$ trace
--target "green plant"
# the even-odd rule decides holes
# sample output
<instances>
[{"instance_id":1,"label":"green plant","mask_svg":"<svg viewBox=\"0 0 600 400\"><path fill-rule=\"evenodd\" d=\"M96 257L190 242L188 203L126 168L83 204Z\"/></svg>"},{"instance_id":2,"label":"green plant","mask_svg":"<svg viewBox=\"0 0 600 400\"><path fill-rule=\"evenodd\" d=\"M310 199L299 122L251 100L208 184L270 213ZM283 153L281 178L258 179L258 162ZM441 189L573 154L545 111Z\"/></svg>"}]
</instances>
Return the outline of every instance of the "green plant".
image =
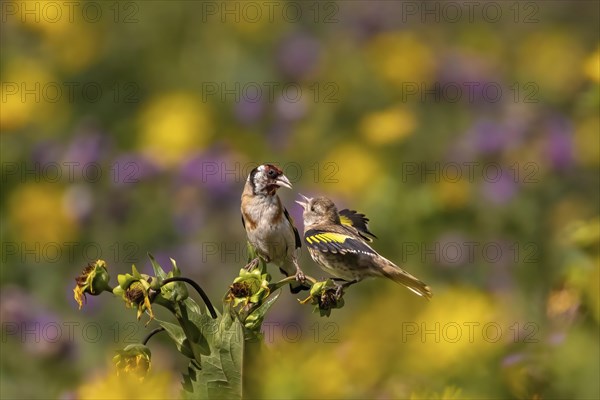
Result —
<instances>
[{"instance_id":1,"label":"green plant","mask_svg":"<svg viewBox=\"0 0 600 400\"><path fill-rule=\"evenodd\" d=\"M258 258L249 246L250 262L242 268L223 298L221 312L217 311L201 287L194 281L183 276L175 261L171 258L172 268L168 273L149 255L155 276L142 274L132 265L132 273L118 274L118 285L114 288L109 285L110 278L106 264L102 259L88 265L77 279L73 294L81 309L87 294L92 295L108 292L123 299L127 307L136 309L138 321L145 313L149 316L146 326L153 321L160 326L151 331L141 344L128 345L113 358L118 374L128 374L143 380L151 365L151 351L147 345L150 338L160 332L165 332L175 344L178 351L189 360L188 368L183 377L183 392L185 398L228 399L252 396L252 388L247 384L253 358L260 352L262 340L261 327L266 314L279 297L282 287L296 279L291 276L274 283L266 270L266 264ZM310 302L323 315L329 315L331 309L343 307L343 300L331 280L317 282L314 278L306 277L312 288L309 297L301 301L302 305ZM156 304L172 312L175 322L155 318L153 308ZM190 297L186 285L190 285L198 292L204 303L204 308Z\"/></svg>"}]
</instances>

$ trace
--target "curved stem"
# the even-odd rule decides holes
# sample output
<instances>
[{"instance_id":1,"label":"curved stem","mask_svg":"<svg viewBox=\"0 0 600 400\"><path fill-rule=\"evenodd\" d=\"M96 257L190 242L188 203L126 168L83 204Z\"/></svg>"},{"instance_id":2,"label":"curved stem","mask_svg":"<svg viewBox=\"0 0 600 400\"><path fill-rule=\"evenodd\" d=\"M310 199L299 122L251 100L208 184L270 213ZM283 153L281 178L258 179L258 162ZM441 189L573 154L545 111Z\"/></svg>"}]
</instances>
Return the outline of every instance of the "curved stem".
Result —
<instances>
[{"instance_id":1,"label":"curved stem","mask_svg":"<svg viewBox=\"0 0 600 400\"><path fill-rule=\"evenodd\" d=\"M269 285L271 291L274 291L284 286L289 283L292 283L296 281L296 277L292 275L285 278L275 283ZM305 275L306 280L310 282L312 286L313 285L317 282L317 280L311 276Z\"/></svg>"},{"instance_id":2,"label":"curved stem","mask_svg":"<svg viewBox=\"0 0 600 400\"><path fill-rule=\"evenodd\" d=\"M217 319L217 314L210 300L198 283L189 278L183 277L173 277L164 280L161 285L162 286L171 282L184 282L190 284L199 294L206 305L213 319Z\"/></svg>"},{"instance_id":3,"label":"curved stem","mask_svg":"<svg viewBox=\"0 0 600 400\"><path fill-rule=\"evenodd\" d=\"M142 342L143 345L146 345L150 338L156 334L160 332L165 331L165 328L161 327L160 327L153 330L146 336Z\"/></svg>"}]
</instances>

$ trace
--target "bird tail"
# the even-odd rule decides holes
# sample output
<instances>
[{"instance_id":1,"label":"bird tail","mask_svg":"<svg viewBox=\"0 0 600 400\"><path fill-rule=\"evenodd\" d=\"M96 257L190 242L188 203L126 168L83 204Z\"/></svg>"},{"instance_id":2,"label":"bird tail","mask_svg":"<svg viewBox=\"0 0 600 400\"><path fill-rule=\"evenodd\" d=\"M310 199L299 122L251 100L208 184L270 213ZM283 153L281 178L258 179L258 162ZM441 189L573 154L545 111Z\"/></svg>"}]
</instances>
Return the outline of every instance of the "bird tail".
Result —
<instances>
[{"instance_id":1,"label":"bird tail","mask_svg":"<svg viewBox=\"0 0 600 400\"><path fill-rule=\"evenodd\" d=\"M430 299L433 295L429 286L414 276L405 271L388 260L382 257L384 261L383 263L382 274L393 281L406 287L417 295Z\"/></svg>"}]
</instances>

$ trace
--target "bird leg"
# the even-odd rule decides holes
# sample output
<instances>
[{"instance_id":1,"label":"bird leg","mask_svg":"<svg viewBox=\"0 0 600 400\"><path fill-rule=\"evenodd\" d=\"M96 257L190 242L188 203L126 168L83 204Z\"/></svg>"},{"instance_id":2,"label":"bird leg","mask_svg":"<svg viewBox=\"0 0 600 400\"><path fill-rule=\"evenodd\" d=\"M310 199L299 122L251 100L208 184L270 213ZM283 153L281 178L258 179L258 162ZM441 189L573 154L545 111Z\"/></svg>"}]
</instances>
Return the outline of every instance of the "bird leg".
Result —
<instances>
[{"instance_id":1,"label":"bird leg","mask_svg":"<svg viewBox=\"0 0 600 400\"><path fill-rule=\"evenodd\" d=\"M245 266L244 267L245 270L250 271L251 271L257 267L259 262L259 257L257 257L252 260Z\"/></svg>"},{"instance_id":2,"label":"bird leg","mask_svg":"<svg viewBox=\"0 0 600 400\"><path fill-rule=\"evenodd\" d=\"M332 278L333 281L340 282L338 281L345 282L340 284L336 283L335 285L336 289L335 295L337 300L338 300L342 297L344 293L344 289L345 289L354 284L358 282L357 280L349 281L339 278Z\"/></svg>"},{"instance_id":3,"label":"bird leg","mask_svg":"<svg viewBox=\"0 0 600 400\"><path fill-rule=\"evenodd\" d=\"M306 277L304 273L300 268L298 264L297 259L294 258L293 261L296 271L295 277L298 282L303 283L306 281Z\"/></svg>"}]
</instances>

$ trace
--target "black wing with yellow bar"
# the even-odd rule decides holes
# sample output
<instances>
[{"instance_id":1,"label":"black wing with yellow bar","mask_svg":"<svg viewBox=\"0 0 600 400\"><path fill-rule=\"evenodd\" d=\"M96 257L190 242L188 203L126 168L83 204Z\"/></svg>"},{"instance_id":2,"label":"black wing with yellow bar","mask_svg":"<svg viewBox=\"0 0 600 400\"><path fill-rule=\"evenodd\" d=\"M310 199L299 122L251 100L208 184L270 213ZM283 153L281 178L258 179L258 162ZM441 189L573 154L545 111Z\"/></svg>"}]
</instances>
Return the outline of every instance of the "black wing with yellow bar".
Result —
<instances>
[{"instance_id":1,"label":"black wing with yellow bar","mask_svg":"<svg viewBox=\"0 0 600 400\"><path fill-rule=\"evenodd\" d=\"M362 241L347 234L312 229L305 232L305 241L308 247L316 249L322 252L338 253L342 254L351 253L359 254L357 253L376 255L375 251Z\"/></svg>"},{"instance_id":2,"label":"black wing with yellow bar","mask_svg":"<svg viewBox=\"0 0 600 400\"><path fill-rule=\"evenodd\" d=\"M369 242L373 240L372 238L377 238L374 234L369 231L368 226L369 219L363 214L359 213L355 210L343 209L338 212L340 219L341 224L354 227L362 238Z\"/></svg>"}]
</instances>

